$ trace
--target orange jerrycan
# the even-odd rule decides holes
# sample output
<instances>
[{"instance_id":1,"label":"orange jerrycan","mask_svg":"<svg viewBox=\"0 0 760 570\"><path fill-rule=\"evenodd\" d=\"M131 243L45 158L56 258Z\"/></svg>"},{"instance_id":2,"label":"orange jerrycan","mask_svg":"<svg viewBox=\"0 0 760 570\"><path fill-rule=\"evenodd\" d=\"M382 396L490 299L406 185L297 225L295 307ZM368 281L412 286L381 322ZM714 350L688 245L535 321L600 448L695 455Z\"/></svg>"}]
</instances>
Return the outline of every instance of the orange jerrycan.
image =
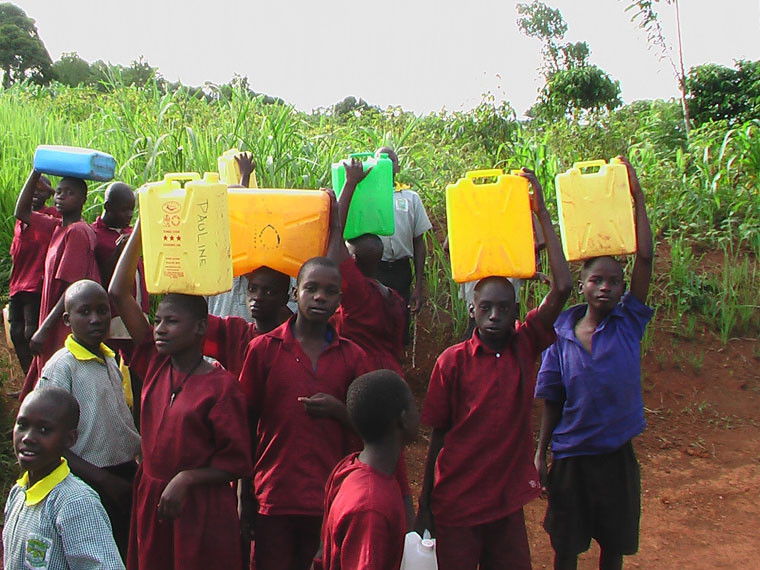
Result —
<instances>
[{"instance_id":1,"label":"orange jerrycan","mask_svg":"<svg viewBox=\"0 0 760 570\"><path fill-rule=\"evenodd\" d=\"M556 186L559 221L564 252L568 261L580 260L603 255L629 254L636 252L636 239L633 208L626 166L616 159L612 159L608 164L603 159L574 163L571 169L556 176ZM584 173L582 169L599 167L599 171Z\"/></svg>"},{"instance_id":2,"label":"orange jerrycan","mask_svg":"<svg viewBox=\"0 0 760 570\"><path fill-rule=\"evenodd\" d=\"M465 176L446 188L446 205L449 246L453 279L460 283L495 275L509 277L532 277L535 272L535 256L528 180L515 174L504 174L502 170L480 170L467 172ZM497 178L493 183L476 183L476 179Z\"/></svg>"},{"instance_id":3,"label":"orange jerrycan","mask_svg":"<svg viewBox=\"0 0 760 570\"><path fill-rule=\"evenodd\" d=\"M295 277L303 263L312 257L325 255L328 237L330 210L330 201L326 192L315 190L261 189L247 190L230 188L228 192L231 232L231 253L234 275L239 276L264 266L268 267Z\"/></svg>"},{"instance_id":4,"label":"orange jerrycan","mask_svg":"<svg viewBox=\"0 0 760 570\"><path fill-rule=\"evenodd\" d=\"M232 266L230 258L230 229L226 185L220 183L217 173L206 173L203 179L196 173L166 174L163 181L145 184L138 191L147 290L151 293L181 293L197 295L211 295L230 290L232 286ZM187 181L183 188L180 181Z\"/></svg>"},{"instance_id":5,"label":"orange jerrycan","mask_svg":"<svg viewBox=\"0 0 760 570\"><path fill-rule=\"evenodd\" d=\"M219 174L221 181L228 186L240 184L241 175L239 167L234 157L241 152L237 149L230 149L221 155L217 160ZM248 186L250 188L257 188L258 186L255 170L251 174Z\"/></svg>"}]
</instances>

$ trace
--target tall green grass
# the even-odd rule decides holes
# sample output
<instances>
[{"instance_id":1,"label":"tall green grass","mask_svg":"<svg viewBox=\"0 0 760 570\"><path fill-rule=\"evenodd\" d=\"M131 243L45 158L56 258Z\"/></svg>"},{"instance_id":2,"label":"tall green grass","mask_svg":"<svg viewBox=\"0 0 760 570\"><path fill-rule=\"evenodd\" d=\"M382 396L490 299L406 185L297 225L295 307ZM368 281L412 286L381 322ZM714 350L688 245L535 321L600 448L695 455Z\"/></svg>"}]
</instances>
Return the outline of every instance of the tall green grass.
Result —
<instances>
[{"instance_id":1,"label":"tall green grass","mask_svg":"<svg viewBox=\"0 0 760 570\"><path fill-rule=\"evenodd\" d=\"M34 149L40 144L66 144L98 148L114 154L118 162L117 178L136 187L161 178L166 172L215 170L217 157L232 146L252 153L256 161L258 180L263 187L314 188L330 185L330 164L355 151L373 150L386 143L397 148L401 161L400 180L419 192L437 229L428 239L429 256L426 274L430 310L446 313L457 332L466 327L467 310L457 296L458 287L449 280L448 262L441 245L445 236L445 187L471 169L532 167L543 185L550 210L556 216L553 177L577 160L627 154L637 169L645 189L650 216L658 239L673 244L671 274L656 276L652 295L663 317L678 323L677 315L695 313L725 339L757 329L757 310L742 283L756 284L755 263L760 251L760 120L730 129L718 122L695 129L687 143L682 131L677 102L637 102L616 112L595 117L582 125L562 120L550 125L519 122L510 107L487 98L470 112L444 112L418 116L398 108L367 109L349 116L336 116L330 110L309 114L280 103L271 104L241 88L207 88L203 97L182 89L168 93L155 81L142 88L122 85L116 76L105 93L86 88L16 86L0 94L0 208L0 251L7 252L12 235L14 202L31 166ZM699 259L691 247L727 252L723 268L712 269L699 278ZM91 183L85 218L94 219L101 207L104 184ZM529 283L522 295L523 308L536 306L547 290L544 285ZM9 258L1 255L0 279L8 275Z\"/></svg>"}]
</instances>

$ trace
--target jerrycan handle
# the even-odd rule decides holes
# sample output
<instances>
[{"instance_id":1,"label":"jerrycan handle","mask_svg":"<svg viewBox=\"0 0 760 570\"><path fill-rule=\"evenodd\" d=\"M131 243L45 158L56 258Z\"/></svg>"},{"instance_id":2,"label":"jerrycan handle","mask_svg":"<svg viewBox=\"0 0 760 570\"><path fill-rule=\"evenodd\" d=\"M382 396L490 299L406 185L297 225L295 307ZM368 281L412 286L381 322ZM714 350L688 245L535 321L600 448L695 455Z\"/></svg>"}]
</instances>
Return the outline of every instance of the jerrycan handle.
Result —
<instances>
[{"instance_id":1,"label":"jerrycan handle","mask_svg":"<svg viewBox=\"0 0 760 570\"><path fill-rule=\"evenodd\" d=\"M465 177L470 180L473 180L483 178L489 178L498 177L504 174L503 170L499 169L485 169L483 170L478 170L470 171L466 172Z\"/></svg>"},{"instance_id":2,"label":"jerrycan handle","mask_svg":"<svg viewBox=\"0 0 760 570\"><path fill-rule=\"evenodd\" d=\"M604 166L607 162L603 159L596 159L598 160L581 161L573 163L573 168L581 170L581 169L595 167L597 166L600 167Z\"/></svg>"},{"instance_id":3,"label":"jerrycan handle","mask_svg":"<svg viewBox=\"0 0 760 570\"><path fill-rule=\"evenodd\" d=\"M187 180L199 180L201 176L197 173L191 172L185 172L181 173L169 173L164 176L164 182Z\"/></svg>"},{"instance_id":4,"label":"jerrycan handle","mask_svg":"<svg viewBox=\"0 0 760 570\"><path fill-rule=\"evenodd\" d=\"M361 158L374 157L374 154L370 152L362 152L358 153L353 153L349 154L349 158Z\"/></svg>"}]
</instances>

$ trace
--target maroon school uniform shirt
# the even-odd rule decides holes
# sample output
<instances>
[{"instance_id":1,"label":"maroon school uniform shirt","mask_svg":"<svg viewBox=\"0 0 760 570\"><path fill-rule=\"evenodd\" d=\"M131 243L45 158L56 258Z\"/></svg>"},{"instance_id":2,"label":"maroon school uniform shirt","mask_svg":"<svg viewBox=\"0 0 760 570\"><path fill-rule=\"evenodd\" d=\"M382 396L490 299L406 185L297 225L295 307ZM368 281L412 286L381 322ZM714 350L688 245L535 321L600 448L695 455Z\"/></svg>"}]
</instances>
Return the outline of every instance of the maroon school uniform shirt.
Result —
<instances>
[{"instance_id":1,"label":"maroon school uniform shirt","mask_svg":"<svg viewBox=\"0 0 760 570\"><path fill-rule=\"evenodd\" d=\"M528 313L525 323L518 324L511 339L502 352L495 352L481 341L476 330L470 339L449 348L440 355L433 370L422 412L422 421L431 427L447 430L444 445L436 461L431 506L437 524L455 527L474 526L501 519L514 512L540 494L540 484L533 460L534 446L531 424L531 413L535 383L535 365L538 355L556 339L554 329L545 327L538 317L535 309Z\"/></svg>"},{"instance_id":2,"label":"maroon school uniform shirt","mask_svg":"<svg viewBox=\"0 0 760 570\"><path fill-rule=\"evenodd\" d=\"M131 235L133 228L129 227L121 229L110 228L99 215L91 226L95 232L96 242L94 252L99 267L103 267L104 264L110 260L113 255L116 248L116 242L122 234ZM138 301L144 313L148 313L150 309L149 296L145 283L143 261L139 260L135 279L136 281L133 295ZM112 302L111 307L112 318L119 315ZM106 277L110 281L110 275L100 275L105 283ZM135 295L139 284L140 295ZM103 284L107 287L108 283Z\"/></svg>"},{"instance_id":3,"label":"maroon school uniform shirt","mask_svg":"<svg viewBox=\"0 0 760 570\"><path fill-rule=\"evenodd\" d=\"M170 356L157 353L151 336L150 340L136 347L130 365L144 380L141 399L141 430L143 459L135 479L128 566L132 570L240 568L242 564L239 545L237 502L235 489L227 483L191 487L184 502L181 516L173 521L159 520L156 507L167 484L180 471L209 467L225 470L236 478L252 476L250 441L244 396L234 376L218 367L206 374L186 376L171 372ZM172 375L175 389L184 380L181 390L171 403Z\"/></svg>"},{"instance_id":4,"label":"maroon school uniform shirt","mask_svg":"<svg viewBox=\"0 0 760 570\"><path fill-rule=\"evenodd\" d=\"M328 480L325 495L325 516L322 529L323 552L321 561L315 561L315 567L327 570L356 570L399 569L402 560L406 528L404 506L400 491L395 477L377 470L359 461L357 452L346 457L338 464Z\"/></svg>"},{"instance_id":5,"label":"maroon school uniform shirt","mask_svg":"<svg viewBox=\"0 0 760 570\"><path fill-rule=\"evenodd\" d=\"M250 341L262 334L256 327L256 323L250 323L241 317L220 317L209 314L208 319L208 326L203 349L204 355L214 358L225 368L238 378L243 367L246 349Z\"/></svg>"},{"instance_id":6,"label":"maroon school uniform shirt","mask_svg":"<svg viewBox=\"0 0 760 570\"><path fill-rule=\"evenodd\" d=\"M295 316L273 330L252 340L248 347L240 378L249 409L259 417L254 465L254 486L260 514L322 516L325 484L334 467L350 450L351 443L348 432L334 419L310 416L298 398L326 393L345 403L348 386L354 379L367 371L365 352L351 341L339 336L329 327L324 351L320 355L315 369L291 331Z\"/></svg>"},{"instance_id":7,"label":"maroon school uniform shirt","mask_svg":"<svg viewBox=\"0 0 760 570\"><path fill-rule=\"evenodd\" d=\"M41 210L32 212L29 223L25 224L20 220L16 220L13 239L10 252L13 263L9 284L9 293L11 297L20 292L41 293L44 273L44 264L47 251L54 231L61 223L60 214L53 208L55 215L49 213L49 207Z\"/></svg>"},{"instance_id":8,"label":"maroon school uniform shirt","mask_svg":"<svg viewBox=\"0 0 760 570\"><path fill-rule=\"evenodd\" d=\"M386 288L390 295L384 294L375 280L367 278L362 274L353 258L348 258L341 263L340 268L342 279L342 295L341 304L335 314L334 321L337 330L340 335L355 342L366 352L371 369L389 369L403 375L400 361L403 349L403 339L406 320L406 310L404 301L396 291Z\"/></svg>"}]
</instances>

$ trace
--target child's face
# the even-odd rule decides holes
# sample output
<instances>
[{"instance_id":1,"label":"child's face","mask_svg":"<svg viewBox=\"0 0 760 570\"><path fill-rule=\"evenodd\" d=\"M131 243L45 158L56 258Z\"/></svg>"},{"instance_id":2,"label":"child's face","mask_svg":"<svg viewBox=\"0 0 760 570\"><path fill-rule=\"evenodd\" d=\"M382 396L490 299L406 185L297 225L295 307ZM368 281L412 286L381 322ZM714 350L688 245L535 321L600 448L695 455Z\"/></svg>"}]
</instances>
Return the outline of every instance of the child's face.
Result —
<instances>
[{"instance_id":1,"label":"child's face","mask_svg":"<svg viewBox=\"0 0 760 570\"><path fill-rule=\"evenodd\" d=\"M584 297L589 306L604 313L611 311L620 300L625 289L621 265L611 258L601 257L583 272L579 290Z\"/></svg>"},{"instance_id":2,"label":"child's face","mask_svg":"<svg viewBox=\"0 0 760 570\"><path fill-rule=\"evenodd\" d=\"M189 311L173 302L168 303L161 301L156 312L153 335L157 351L162 354L176 354L186 350L198 347L200 338L206 333L207 322L196 317Z\"/></svg>"},{"instance_id":3,"label":"child's face","mask_svg":"<svg viewBox=\"0 0 760 570\"><path fill-rule=\"evenodd\" d=\"M248 283L246 294L246 299L252 318L265 321L271 320L276 318L283 306L287 304L288 296L287 288L282 288L283 280L278 277L273 270L266 268L261 268L246 275Z\"/></svg>"},{"instance_id":4,"label":"child's face","mask_svg":"<svg viewBox=\"0 0 760 570\"><path fill-rule=\"evenodd\" d=\"M485 341L500 342L506 339L514 329L514 323L517 316L517 310L513 288L501 280L494 280L482 284L475 292L473 306L470 311L474 319L481 339Z\"/></svg>"},{"instance_id":5,"label":"child's face","mask_svg":"<svg viewBox=\"0 0 760 570\"><path fill-rule=\"evenodd\" d=\"M67 310L63 315L63 320L66 325L71 327L75 340L90 350L97 351L100 345L106 338L109 331L111 316L109 301L106 292L94 286L79 291L70 302Z\"/></svg>"},{"instance_id":6,"label":"child's face","mask_svg":"<svg viewBox=\"0 0 760 570\"><path fill-rule=\"evenodd\" d=\"M54 201L56 209L62 214L81 212L85 199L80 189L71 184L67 180L62 180L56 188L54 195Z\"/></svg>"},{"instance_id":7,"label":"child's face","mask_svg":"<svg viewBox=\"0 0 760 570\"><path fill-rule=\"evenodd\" d=\"M326 323L338 307L341 297L341 278L339 273L335 268L318 265L311 265L302 275L295 292L295 299L298 305L299 315L310 321L318 323Z\"/></svg>"},{"instance_id":8,"label":"child's face","mask_svg":"<svg viewBox=\"0 0 760 570\"><path fill-rule=\"evenodd\" d=\"M35 188L32 200L32 208L36 211L40 210L53 193L52 188L42 180L40 180Z\"/></svg>"},{"instance_id":9,"label":"child's face","mask_svg":"<svg viewBox=\"0 0 760 570\"><path fill-rule=\"evenodd\" d=\"M13 441L15 453L19 464L23 470L29 472L29 483L32 485L52 472L60 463L62 453L76 442L77 431L68 427L54 401L48 397L38 397L32 392L23 402L19 411L13 431Z\"/></svg>"},{"instance_id":10,"label":"child's face","mask_svg":"<svg viewBox=\"0 0 760 570\"><path fill-rule=\"evenodd\" d=\"M104 204L104 208L106 212L104 216L104 220L109 227L114 228L125 228L129 227L134 213L135 203L133 194L130 200L130 196L121 197L117 200L109 201Z\"/></svg>"}]
</instances>

